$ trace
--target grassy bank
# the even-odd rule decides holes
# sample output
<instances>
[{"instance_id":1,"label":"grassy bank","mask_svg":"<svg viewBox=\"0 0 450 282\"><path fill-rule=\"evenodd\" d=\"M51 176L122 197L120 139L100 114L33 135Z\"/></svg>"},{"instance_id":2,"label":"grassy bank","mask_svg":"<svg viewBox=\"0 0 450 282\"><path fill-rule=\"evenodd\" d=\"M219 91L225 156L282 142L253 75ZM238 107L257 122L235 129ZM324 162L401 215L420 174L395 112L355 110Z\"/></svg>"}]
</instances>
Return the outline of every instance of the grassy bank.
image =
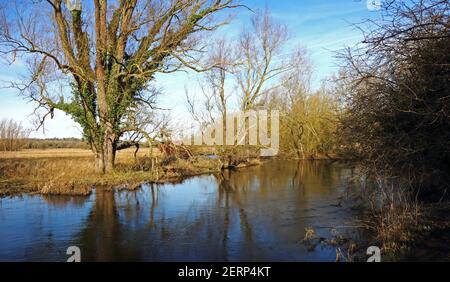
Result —
<instances>
[{"instance_id":1,"label":"grassy bank","mask_svg":"<svg viewBox=\"0 0 450 282\"><path fill-rule=\"evenodd\" d=\"M34 193L64 195L89 195L93 188L104 188L109 189L118 188L135 189L143 183L153 183L176 182L190 176L218 172L223 168L220 160L199 155L186 159L164 159L155 152L153 160L148 156L150 152L140 152L135 160L133 150L118 152L115 171L104 175L97 173L94 168L93 156L90 151L77 149L58 149L56 150L28 150L17 152L0 154L0 196L6 196L24 193ZM249 165L259 162L254 160Z\"/></svg>"},{"instance_id":2,"label":"grassy bank","mask_svg":"<svg viewBox=\"0 0 450 282\"><path fill-rule=\"evenodd\" d=\"M448 242L450 231L450 205L447 201L440 203L422 203L416 206L417 211L408 211L408 207L398 207L388 211L375 213L368 216L367 222L374 231L375 236L369 244L381 247L382 257L383 261L450 261L450 246Z\"/></svg>"},{"instance_id":3,"label":"grassy bank","mask_svg":"<svg viewBox=\"0 0 450 282\"><path fill-rule=\"evenodd\" d=\"M360 211L360 226L366 236L367 241L364 245L376 246L380 247L383 261L425 260L427 253L439 254L439 256L429 258L429 260L450 260L450 247L448 243L448 235L450 231L450 203L445 194L439 194L438 200L426 198L427 193L425 188L419 190L403 177L383 177L379 174L375 175L369 173L360 166L354 164L356 168L352 184L359 188L354 196L353 208ZM365 260L365 248L355 255Z\"/></svg>"}]
</instances>

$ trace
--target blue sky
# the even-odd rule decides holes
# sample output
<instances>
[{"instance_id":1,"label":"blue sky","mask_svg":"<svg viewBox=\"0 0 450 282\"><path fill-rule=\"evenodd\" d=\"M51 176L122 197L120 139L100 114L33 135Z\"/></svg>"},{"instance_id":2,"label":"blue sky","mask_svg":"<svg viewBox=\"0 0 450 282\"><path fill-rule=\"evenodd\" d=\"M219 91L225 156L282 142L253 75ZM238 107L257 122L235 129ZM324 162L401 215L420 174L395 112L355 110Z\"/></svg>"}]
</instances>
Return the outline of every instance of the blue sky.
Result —
<instances>
[{"instance_id":1,"label":"blue sky","mask_svg":"<svg viewBox=\"0 0 450 282\"><path fill-rule=\"evenodd\" d=\"M292 36L290 45L295 46L301 45L306 47L314 67L314 75L313 86L317 87L322 79L333 74L337 71L337 63L334 57L334 52L346 46L351 46L361 41L361 34L351 24L358 23L367 18L372 18L378 16L378 11L368 9L366 0L269 0L265 1L251 0L243 0L244 4L253 9L263 9L267 6L276 20L287 25ZM178 74L158 75L156 83L164 91L159 100L162 108L170 109L175 122L184 123L188 117L185 104L185 87L195 90L196 73L179 73ZM7 89L0 89L0 118L11 118L21 122L26 126L32 128L31 118L35 104L28 102L11 90ZM32 133L32 137L43 138L81 137L80 128L61 112L57 112L54 120L47 121L45 134L41 131ZM235 17L230 25L223 29L218 31L218 36L224 35L229 36L238 33L249 18L251 11L241 10ZM20 63L10 66L1 66L0 71L0 81L16 80L23 67Z\"/></svg>"}]
</instances>

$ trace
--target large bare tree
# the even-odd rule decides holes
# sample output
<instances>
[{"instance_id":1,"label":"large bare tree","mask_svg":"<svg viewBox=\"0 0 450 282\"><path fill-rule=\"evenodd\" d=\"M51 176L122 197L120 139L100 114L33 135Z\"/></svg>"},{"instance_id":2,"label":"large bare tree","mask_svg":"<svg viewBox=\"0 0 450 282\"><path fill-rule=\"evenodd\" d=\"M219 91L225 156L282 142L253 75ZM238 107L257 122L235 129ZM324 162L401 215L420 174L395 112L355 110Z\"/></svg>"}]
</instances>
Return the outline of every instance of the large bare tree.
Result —
<instances>
[{"instance_id":1,"label":"large bare tree","mask_svg":"<svg viewBox=\"0 0 450 282\"><path fill-rule=\"evenodd\" d=\"M201 50L199 36L204 32L215 30L226 21L214 19L217 12L237 7L233 0L110 0L74 1L52 0L38 1L16 0L5 4L1 7L0 52L12 60L19 58L26 63L30 72L29 80L25 82L11 82L12 86L16 87L46 110L41 117L42 124L56 109L65 112L81 125L85 137L89 142L96 159L96 165L99 171L106 172L114 169L115 155L119 138L128 132L139 131L127 119L138 106L154 106L154 92L148 91L149 84L157 73L175 72L185 66L199 71L198 61L193 53ZM65 87L57 88L63 82L71 86L69 94Z\"/></svg>"}]
</instances>

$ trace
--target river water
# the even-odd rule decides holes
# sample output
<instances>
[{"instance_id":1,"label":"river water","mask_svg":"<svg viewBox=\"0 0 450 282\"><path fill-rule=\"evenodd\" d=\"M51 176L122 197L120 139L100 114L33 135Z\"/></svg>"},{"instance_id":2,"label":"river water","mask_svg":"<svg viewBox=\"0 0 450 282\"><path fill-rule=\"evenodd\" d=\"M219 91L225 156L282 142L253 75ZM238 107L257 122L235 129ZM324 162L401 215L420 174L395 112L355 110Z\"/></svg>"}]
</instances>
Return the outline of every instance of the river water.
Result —
<instances>
[{"instance_id":1,"label":"river water","mask_svg":"<svg viewBox=\"0 0 450 282\"><path fill-rule=\"evenodd\" d=\"M336 246L322 244L312 249L303 243L306 228L314 228L316 237L331 238L337 234L356 241L361 240L359 230L353 227L359 215L351 206L349 180L352 176L352 170L343 164L326 162L270 161L261 166L234 171L227 171L219 175L209 175L190 178L180 184L146 185L136 191L108 191L97 189L90 197L45 196L35 195L0 199L0 261L67 261L66 249L73 245L80 248L82 261L303 261L336 261Z\"/></svg>"}]
</instances>

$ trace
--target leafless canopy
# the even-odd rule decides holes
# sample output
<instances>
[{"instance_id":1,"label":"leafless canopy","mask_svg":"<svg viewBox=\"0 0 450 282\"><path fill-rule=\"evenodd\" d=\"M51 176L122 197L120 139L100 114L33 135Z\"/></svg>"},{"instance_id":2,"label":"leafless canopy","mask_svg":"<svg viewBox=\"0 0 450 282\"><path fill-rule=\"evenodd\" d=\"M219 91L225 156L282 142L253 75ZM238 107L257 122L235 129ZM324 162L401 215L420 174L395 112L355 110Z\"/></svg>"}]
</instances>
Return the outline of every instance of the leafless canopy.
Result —
<instances>
[{"instance_id":1,"label":"leafless canopy","mask_svg":"<svg viewBox=\"0 0 450 282\"><path fill-rule=\"evenodd\" d=\"M226 113L234 110L247 111L265 107L273 90L281 86L284 80L300 74L303 70L310 67L306 62L304 49L298 48L290 53L286 48L290 38L287 27L283 24L278 22L271 17L270 13L267 9L263 11L256 11L251 20L250 25L244 28L237 39L226 39L222 38L213 44L214 48L209 57L210 64L216 66L204 74L203 78L200 82L202 97L201 103L199 108L197 97L187 95L188 108L195 120L203 124L211 124L219 117L225 119Z\"/></svg>"}]
</instances>

